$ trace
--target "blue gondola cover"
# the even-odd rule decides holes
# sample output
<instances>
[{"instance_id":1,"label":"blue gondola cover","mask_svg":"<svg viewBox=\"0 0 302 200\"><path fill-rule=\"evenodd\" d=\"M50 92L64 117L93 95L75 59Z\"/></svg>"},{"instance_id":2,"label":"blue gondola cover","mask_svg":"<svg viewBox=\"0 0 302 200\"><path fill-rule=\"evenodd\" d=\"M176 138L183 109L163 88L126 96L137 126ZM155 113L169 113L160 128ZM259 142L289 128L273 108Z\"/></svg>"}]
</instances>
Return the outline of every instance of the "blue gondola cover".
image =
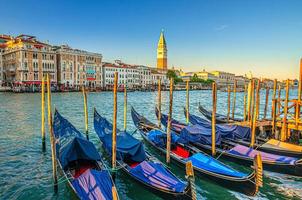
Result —
<instances>
[{"instance_id":1,"label":"blue gondola cover","mask_svg":"<svg viewBox=\"0 0 302 200\"><path fill-rule=\"evenodd\" d=\"M216 130L220 133L222 137L234 139L242 139L249 140L251 135L251 130L249 127L245 127L236 125L226 125L216 124ZM193 124L197 124L205 128L211 129L211 122L198 116L190 114L189 117L190 122Z\"/></svg>"},{"instance_id":2,"label":"blue gondola cover","mask_svg":"<svg viewBox=\"0 0 302 200\"><path fill-rule=\"evenodd\" d=\"M237 171L223 164L211 157L201 153L197 153L187 159L188 161L192 161L193 166L195 167L216 173L222 174L223 175L241 178L242 178L248 175L247 174Z\"/></svg>"},{"instance_id":3,"label":"blue gondola cover","mask_svg":"<svg viewBox=\"0 0 302 200\"><path fill-rule=\"evenodd\" d=\"M158 146L163 147L167 146L166 145L166 133L163 132L159 130L154 129L152 130L148 133L148 139ZM172 132L171 135L171 144L173 144L177 142L183 142L181 141L180 140L180 139L176 134Z\"/></svg>"},{"instance_id":4,"label":"blue gondola cover","mask_svg":"<svg viewBox=\"0 0 302 200\"><path fill-rule=\"evenodd\" d=\"M112 185L113 187L109 173L106 171L99 171L91 169L89 169L80 176L74 180L73 180L72 184L76 191L80 199L95 199L106 200L113 199L112 194Z\"/></svg>"},{"instance_id":5,"label":"blue gondola cover","mask_svg":"<svg viewBox=\"0 0 302 200\"><path fill-rule=\"evenodd\" d=\"M90 160L101 160L101 158L94 145L94 144L87 140L82 135L69 121L64 118L57 112L55 114L53 126L54 130L54 134L56 138L56 145L57 155L63 168L67 166L69 162L81 159Z\"/></svg>"},{"instance_id":6,"label":"blue gondola cover","mask_svg":"<svg viewBox=\"0 0 302 200\"><path fill-rule=\"evenodd\" d=\"M211 145L212 143L212 130L207 128L205 128L199 125L191 125L183 128L180 133L180 138L184 141L191 142L196 143L194 142ZM221 143L221 135L218 130L217 132L216 130L216 145L220 145Z\"/></svg>"},{"instance_id":7,"label":"blue gondola cover","mask_svg":"<svg viewBox=\"0 0 302 200\"><path fill-rule=\"evenodd\" d=\"M186 189L186 184L177 179L174 175L167 171L161 163L157 163L145 161L130 170L130 173L137 178L143 181L144 182L154 186L155 187L176 192L182 192Z\"/></svg>"},{"instance_id":8,"label":"blue gondola cover","mask_svg":"<svg viewBox=\"0 0 302 200\"><path fill-rule=\"evenodd\" d=\"M117 136L116 142L117 146L116 155L117 153L117 159L122 160L127 157L128 159L129 157L132 161L139 162L144 161L146 158L144 147L141 141L138 140L128 133L123 131L123 132L117 130L118 135ZM112 125L106 119L102 117L96 112L95 111L94 122L94 127L97 134L101 140L103 144L104 148L105 148L109 155L111 155L112 151Z\"/></svg>"}]
</instances>

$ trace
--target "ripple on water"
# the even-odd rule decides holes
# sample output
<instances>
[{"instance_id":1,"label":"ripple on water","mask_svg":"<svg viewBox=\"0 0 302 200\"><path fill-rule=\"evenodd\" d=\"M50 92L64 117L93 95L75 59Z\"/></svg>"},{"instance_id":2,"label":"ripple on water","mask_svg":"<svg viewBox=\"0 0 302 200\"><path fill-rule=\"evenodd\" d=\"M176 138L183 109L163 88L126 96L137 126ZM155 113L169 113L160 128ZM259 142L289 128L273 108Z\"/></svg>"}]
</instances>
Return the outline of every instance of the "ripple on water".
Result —
<instances>
[{"instance_id":1,"label":"ripple on water","mask_svg":"<svg viewBox=\"0 0 302 200\"><path fill-rule=\"evenodd\" d=\"M53 194L52 178L51 155L49 144L49 134L46 130L47 142L46 140L47 148L45 153L41 152L40 125L40 94L20 94L0 93L0 188L0 199L71 199L73 195L60 174L59 176L59 190L57 194ZM296 196L301 197L301 179L294 179L277 174L269 174L263 179L265 180L264 187L260 189L260 193L253 199L284 199ZM80 131L84 131L84 126L83 105L81 93L57 93L53 95L52 102L60 112L74 124ZM128 94L128 111L127 115L128 129L132 133L135 129L131 118L130 107L131 106L154 122L157 122L154 111L157 101L157 94L150 92L132 92ZM103 92L99 93L89 93L88 98L89 124L89 132L91 140L100 151L101 146L97 137L93 129L93 107L96 107L99 112L110 120L112 119L112 110L113 95L109 92ZM203 178L196 177L196 183L198 195L198 199L247 199L248 197L239 193L230 191L211 182ZM146 200L161 199L130 180L126 174L119 172L116 181L116 183L121 199L132 200L141 199ZM207 108L211 109L211 91L190 91L190 112L199 115L197 108L199 102ZM185 104L185 91L174 92L174 98L173 115L176 119L184 121L183 107ZM123 93L118 93L118 128L123 127ZM218 101L217 108L219 113L226 113L226 103L227 98L226 93L218 93ZM237 117L242 117L242 101L243 103L242 93L237 93L237 107L235 113ZM169 93L166 91L162 93L162 108L163 112L168 113ZM184 170L172 165L171 169L179 178L184 179ZM264 98L261 98L260 111L262 117L264 104ZM233 164L241 169L247 168ZM133 134L140 139L140 134ZM147 150L153 152L147 146ZM156 156L159 153L154 152Z\"/></svg>"}]
</instances>

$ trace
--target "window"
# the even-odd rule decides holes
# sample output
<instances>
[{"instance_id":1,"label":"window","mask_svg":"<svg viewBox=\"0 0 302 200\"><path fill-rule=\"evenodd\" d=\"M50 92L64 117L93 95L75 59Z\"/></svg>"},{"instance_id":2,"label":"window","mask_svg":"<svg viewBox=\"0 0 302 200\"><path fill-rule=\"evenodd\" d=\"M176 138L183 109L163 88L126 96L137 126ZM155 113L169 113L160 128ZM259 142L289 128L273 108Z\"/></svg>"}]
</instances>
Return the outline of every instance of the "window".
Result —
<instances>
[{"instance_id":1,"label":"window","mask_svg":"<svg viewBox=\"0 0 302 200\"><path fill-rule=\"evenodd\" d=\"M33 53L33 59L37 59L38 57L37 53Z\"/></svg>"},{"instance_id":2,"label":"window","mask_svg":"<svg viewBox=\"0 0 302 200\"><path fill-rule=\"evenodd\" d=\"M34 73L34 80L38 80L38 73Z\"/></svg>"}]
</instances>

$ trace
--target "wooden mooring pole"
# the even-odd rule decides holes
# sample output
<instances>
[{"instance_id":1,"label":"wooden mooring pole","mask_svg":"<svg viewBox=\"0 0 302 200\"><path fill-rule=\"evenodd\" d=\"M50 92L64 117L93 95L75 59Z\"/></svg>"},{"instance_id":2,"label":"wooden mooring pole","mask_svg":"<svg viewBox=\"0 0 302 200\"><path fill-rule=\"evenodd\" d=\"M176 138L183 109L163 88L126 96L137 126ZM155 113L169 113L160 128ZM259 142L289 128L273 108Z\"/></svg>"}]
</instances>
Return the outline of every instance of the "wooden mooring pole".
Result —
<instances>
[{"instance_id":1,"label":"wooden mooring pole","mask_svg":"<svg viewBox=\"0 0 302 200\"><path fill-rule=\"evenodd\" d=\"M217 87L215 82L213 82L212 87L212 107L213 105L212 114L212 156L215 156L216 154L216 112L217 96Z\"/></svg>"},{"instance_id":2,"label":"wooden mooring pole","mask_svg":"<svg viewBox=\"0 0 302 200\"><path fill-rule=\"evenodd\" d=\"M190 90L189 86L190 88L189 84L189 80L187 80L186 83L186 123L189 124L189 88Z\"/></svg>"},{"instance_id":3,"label":"wooden mooring pole","mask_svg":"<svg viewBox=\"0 0 302 200\"><path fill-rule=\"evenodd\" d=\"M42 79L41 88L41 127L42 143L42 150L44 151L46 150L45 137L45 78L43 75Z\"/></svg>"},{"instance_id":4,"label":"wooden mooring pole","mask_svg":"<svg viewBox=\"0 0 302 200\"><path fill-rule=\"evenodd\" d=\"M227 93L228 91L227 104L228 104L227 107L228 105L227 110L227 122L229 122L230 116L230 87L228 84L228 88Z\"/></svg>"},{"instance_id":5,"label":"wooden mooring pole","mask_svg":"<svg viewBox=\"0 0 302 200\"><path fill-rule=\"evenodd\" d=\"M301 98L302 86L302 59L300 59L300 68L299 79L298 94L298 99L300 102Z\"/></svg>"},{"instance_id":6,"label":"wooden mooring pole","mask_svg":"<svg viewBox=\"0 0 302 200\"><path fill-rule=\"evenodd\" d=\"M272 134L276 135L275 136L275 139L278 139L278 136L276 130L276 105L277 101L274 97L272 100Z\"/></svg>"},{"instance_id":7,"label":"wooden mooring pole","mask_svg":"<svg viewBox=\"0 0 302 200\"><path fill-rule=\"evenodd\" d=\"M158 82L158 112L159 110L158 117L158 127L161 128L161 79L159 79Z\"/></svg>"},{"instance_id":8,"label":"wooden mooring pole","mask_svg":"<svg viewBox=\"0 0 302 200\"><path fill-rule=\"evenodd\" d=\"M259 115L260 101L260 96L259 92L260 94L261 81L259 80L257 81L258 85L257 83L256 94L256 117L257 121L259 119Z\"/></svg>"},{"instance_id":9,"label":"wooden mooring pole","mask_svg":"<svg viewBox=\"0 0 302 200\"><path fill-rule=\"evenodd\" d=\"M116 143L117 125L117 96L118 78L118 72L115 72L114 75L114 79L113 96L113 122L112 139L112 169L115 170L116 168Z\"/></svg>"},{"instance_id":10,"label":"wooden mooring pole","mask_svg":"<svg viewBox=\"0 0 302 200\"><path fill-rule=\"evenodd\" d=\"M53 178L55 191L57 191L58 187L57 172L57 165L55 143L55 139L53 131L52 113L51 104L51 85L50 81L49 74L47 74L47 90L48 108L48 123L50 138L51 148L52 160Z\"/></svg>"},{"instance_id":11,"label":"wooden mooring pole","mask_svg":"<svg viewBox=\"0 0 302 200\"><path fill-rule=\"evenodd\" d=\"M281 84L279 84L278 87L278 103L277 101L278 112L276 113L280 114L281 110Z\"/></svg>"},{"instance_id":12,"label":"wooden mooring pole","mask_svg":"<svg viewBox=\"0 0 302 200\"><path fill-rule=\"evenodd\" d=\"M285 96L284 107L283 112L284 110L283 117L283 121L281 135L281 139L279 140L284 141L287 139L287 131L288 133L287 126L287 119L288 109L288 105L289 89L289 80L287 80L286 83L286 92Z\"/></svg>"},{"instance_id":13,"label":"wooden mooring pole","mask_svg":"<svg viewBox=\"0 0 302 200\"><path fill-rule=\"evenodd\" d=\"M233 96L233 100L232 115L233 120L235 116L236 102L236 94L237 82L235 79L234 81Z\"/></svg>"},{"instance_id":14,"label":"wooden mooring pole","mask_svg":"<svg viewBox=\"0 0 302 200\"><path fill-rule=\"evenodd\" d=\"M251 103L250 107L251 105L250 116L250 121L249 119L250 124L250 128L252 129L253 119L255 104L254 98L255 96L255 80L252 80L251 89Z\"/></svg>"},{"instance_id":15,"label":"wooden mooring pole","mask_svg":"<svg viewBox=\"0 0 302 200\"><path fill-rule=\"evenodd\" d=\"M169 163L170 163L170 158L171 142L171 123L173 107L172 108L173 104L173 85L174 81L173 78L170 78L170 83L169 98L170 96L169 101L169 113L168 117L167 132L167 141L166 152L167 150L166 155L166 162Z\"/></svg>"},{"instance_id":16,"label":"wooden mooring pole","mask_svg":"<svg viewBox=\"0 0 302 200\"><path fill-rule=\"evenodd\" d=\"M251 80L248 85L248 93L247 97L248 101L247 104L248 102L247 109L247 121L250 121L251 119L251 105L252 101L251 103L252 95L252 90L253 92L252 87L253 83L252 85L253 80Z\"/></svg>"},{"instance_id":17,"label":"wooden mooring pole","mask_svg":"<svg viewBox=\"0 0 302 200\"><path fill-rule=\"evenodd\" d=\"M272 96L272 100L276 98L277 83L277 79L274 79L273 92ZM273 119L273 107L272 110L271 116Z\"/></svg>"},{"instance_id":18,"label":"wooden mooring pole","mask_svg":"<svg viewBox=\"0 0 302 200\"><path fill-rule=\"evenodd\" d=\"M127 126L127 89L125 84L124 89L124 129L126 132Z\"/></svg>"},{"instance_id":19,"label":"wooden mooring pole","mask_svg":"<svg viewBox=\"0 0 302 200\"><path fill-rule=\"evenodd\" d=\"M247 85L244 85L244 101L243 116L243 121L246 121L246 114L247 116L246 109L246 101L247 89Z\"/></svg>"},{"instance_id":20,"label":"wooden mooring pole","mask_svg":"<svg viewBox=\"0 0 302 200\"><path fill-rule=\"evenodd\" d=\"M259 95L260 85L260 81L256 81L258 82L256 92L256 98L255 96L256 103L255 101L256 106L257 107L253 106L253 112L252 127L252 131L250 147L253 147L255 145L256 133L256 127L257 119L259 108L259 102L260 98Z\"/></svg>"},{"instance_id":21,"label":"wooden mooring pole","mask_svg":"<svg viewBox=\"0 0 302 200\"><path fill-rule=\"evenodd\" d=\"M266 119L267 113L268 101L269 95L269 91L270 89L267 85L266 89L265 104L264 110L264 114L263 118Z\"/></svg>"},{"instance_id":22,"label":"wooden mooring pole","mask_svg":"<svg viewBox=\"0 0 302 200\"><path fill-rule=\"evenodd\" d=\"M89 140L88 129L88 116L87 101L87 92L86 94L85 86L82 87L82 91L84 102L84 112L85 128L85 132L87 140Z\"/></svg>"}]
</instances>

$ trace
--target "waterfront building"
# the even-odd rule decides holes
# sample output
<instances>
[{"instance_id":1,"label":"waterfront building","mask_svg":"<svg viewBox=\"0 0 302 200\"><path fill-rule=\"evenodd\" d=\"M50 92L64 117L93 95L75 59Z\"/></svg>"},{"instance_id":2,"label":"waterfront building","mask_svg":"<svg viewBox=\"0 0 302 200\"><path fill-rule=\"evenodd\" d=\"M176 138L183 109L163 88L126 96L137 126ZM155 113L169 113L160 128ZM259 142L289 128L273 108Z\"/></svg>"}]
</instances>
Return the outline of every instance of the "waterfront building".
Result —
<instances>
[{"instance_id":1,"label":"waterfront building","mask_svg":"<svg viewBox=\"0 0 302 200\"><path fill-rule=\"evenodd\" d=\"M169 84L169 78L168 80L166 71L159 70L153 69L151 71L151 84L155 86L156 85L158 85L158 81L161 80L161 84L165 86L168 86Z\"/></svg>"},{"instance_id":2,"label":"waterfront building","mask_svg":"<svg viewBox=\"0 0 302 200\"><path fill-rule=\"evenodd\" d=\"M137 66L136 67L139 73L139 85L143 88L147 88L151 86L152 84L152 77L151 73L152 69L151 68L146 66L139 65Z\"/></svg>"},{"instance_id":3,"label":"waterfront building","mask_svg":"<svg viewBox=\"0 0 302 200\"><path fill-rule=\"evenodd\" d=\"M190 80L194 75L195 74L196 74L198 78L205 80L210 80L217 81L217 77L213 74L209 72L207 72L204 70L200 72L188 72L184 73L184 72L181 73L181 77L183 80L184 81Z\"/></svg>"},{"instance_id":4,"label":"waterfront building","mask_svg":"<svg viewBox=\"0 0 302 200\"><path fill-rule=\"evenodd\" d=\"M157 53L157 69L160 70L166 71L167 69L167 47L163 31L162 31L160 35L159 42L158 40Z\"/></svg>"},{"instance_id":5,"label":"waterfront building","mask_svg":"<svg viewBox=\"0 0 302 200\"><path fill-rule=\"evenodd\" d=\"M274 80L267 78L263 78L261 82L262 82L262 87L266 87L273 88L274 84Z\"/></svg>"},{"instance_id":6,"label":"waterfront building","mask_svg":"<svg viewBox=\"0 0 302 200\"><path fill-rule=\"evenodd\" d=\"M237 83L237 87L241 87L244 88L244 86L248 84L250 80L245 76L235 76L235 79Z\"/></svg>"},{"instance_id":7,"label":"waterfront building","mask_svg":"<svg viewBox=\"0 0 302 200\"><path fill-rule=\"evenodd\" d=\"M102 68L103 72L103 77L104 83L103 81L104 88L109 90L113 88L114 82L114 73L118 71L118 87L121 88L128 87L126 88L133 89L138 88L140 84L140 77L139 70L135 66L123 63L119 60L115 60L115 63L103 62Z\"/></svg>"},{"instance_id":8,"label":"waterfront building","mask_svg":"<svg viewBox=\"0 0 302 200\"><path fill-rule=\"evenodd\" d=\"M65 88L69 88L80 89L81 86L85 86L89 88L99 88L103 87L102 70L102 55L98 53L93 53L77 49L73 49L67 45L62 45L55 48L57 57L58 75L58 83L62 89Z\"/></svg>"},{"instance_id":9,"label":"waterfront building","mask_svg":"<svg viewBox=\"0 0 302 200\"><path fill-rule=\"evenodd\" d=\"M2 59L2 54L3 54L6 47L7 46L6 43L8 41L12 38L11 37L7 35L0 35L0 87L3 86L4 82L4 71Z\"/></svg>"},{"instance_id":10,"label":"waterfront building","mask_svg":"<svg viewBox=\"0 0 302 200\"><path fill-rule=\"evenodd\" d=\"M51 45L42 42L37 40L36 37L27 35L20 35L14 38L12 37L5 43L6 45L5 49L2 55L3 70L3 74L4 80L7 84L14 87L22 85L35 87L33 86L41 84L42 76L50 73L50 78L53 84L57 83L57 74L56 57L56 53L53 49Z\"/></svg>"},{"instance_id":11,"label":"waterfront building","mask_svg":"<svg viewBox=\"0 0 302 200\"><path fill-rule=\"evenodd\" d=\"M218 85L222 86L233 85L235 78L235 74L221 71L212 71L211 74L213 74L216 78L216 80L215 80Z\"/></svg>"}]
</instances>

